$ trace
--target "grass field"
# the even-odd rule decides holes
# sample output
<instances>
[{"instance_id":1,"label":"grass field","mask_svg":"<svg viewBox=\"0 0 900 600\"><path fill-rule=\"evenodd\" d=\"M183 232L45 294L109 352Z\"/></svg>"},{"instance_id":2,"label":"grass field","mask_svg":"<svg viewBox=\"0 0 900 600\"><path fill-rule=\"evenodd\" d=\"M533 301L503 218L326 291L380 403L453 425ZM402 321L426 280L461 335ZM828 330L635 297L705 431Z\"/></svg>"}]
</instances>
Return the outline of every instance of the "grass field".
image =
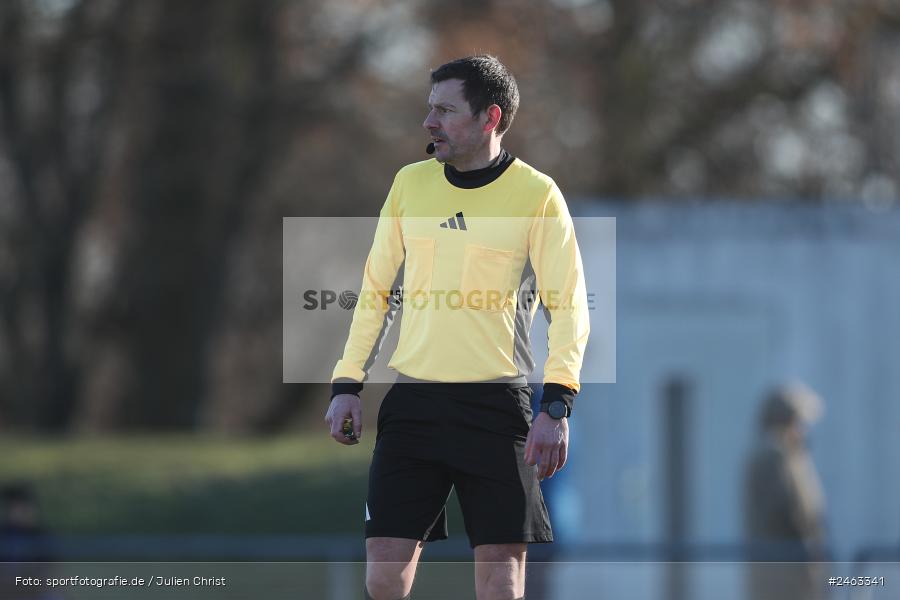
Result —
<instances>
[{"instance_id":1,"label":"grass field","mask_svg":"<svg viewBox=\"0 0 900 600\"><path fill-rule=\"evenodd\" d=\"M319 433L262 439L229 439L194 436L133 436L110 438L3 438L0 442L0 482L25 481L35 486L49 530L63 534L313 534L360 533L368 465L374 443L373 434L354 447L341 446Z\"/></svg>"},{"instance_id":2,"label":"grass field","mask_svg":"<svg viewBox=\"0 0 900 600\"><path fill-rule=\"evenodd\" d=\"M358 446L344 447L318 432L266 439L228 439L193 436L127 436L111 438L3 438L0 442L0 482L27 481L36 488L48 529L56 534L79 535L308 535L348 534L361 539L368 467L375 435L366 436ZM216 552L189 560L214 561L207 563L127 563L120 560L146 560L119 556L90 556L90 560L117 561L57 563L45 576L67 577L156 576L227 576L228 588L164 588L115 590L121 600L165 597L173 600L183 598L303 598L356 597L363 586L364 564L289 563L275 562L221 563ZM81 587L66 589L65 598L88 600L113 597L110 590ZM456 536L465 536L455 499L449 505ZM452 582L429 583L428 569L422 574L423 586L449 592ZM462 569L463 575L450 578L469 590L471 566L447 568ZM346 594L333 595L336 588L345 589ZM157 560L175 560L161 555ZM458 593L443 597L462 597Z\"/></svg>"}]
</instances>

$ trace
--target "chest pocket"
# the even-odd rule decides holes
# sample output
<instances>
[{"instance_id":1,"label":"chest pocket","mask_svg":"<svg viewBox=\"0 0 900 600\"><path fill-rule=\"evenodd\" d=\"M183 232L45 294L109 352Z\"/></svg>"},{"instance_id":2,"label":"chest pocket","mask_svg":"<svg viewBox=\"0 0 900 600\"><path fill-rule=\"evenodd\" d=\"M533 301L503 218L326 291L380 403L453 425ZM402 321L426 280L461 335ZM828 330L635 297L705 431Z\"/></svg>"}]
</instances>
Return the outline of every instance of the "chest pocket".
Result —
<instances>
[{"instance_id":1,"label":"chest pocket","mask_svg":"<svg viewBox=\"0 0 900 600\"><path fill-rule=\"evenodd\" d=\"M404 242L406 251L404 273L404 298L415 299L419 302L425 302L430 294L433 275L433 268L435 240L427 238L404 237Z\"/></svg>"},{"instance_id":2,"label":"chest pocket","mask_svg":"<svg viewBox=\"0 0 900 600\"><path fill-rule=\"evenodd\" d=\"M513 263L513 251L497 249L470 244L465 247L464 260L460 286L463 305L468 308L490 312L501 312L512 303L514 292L510 283Z\"/></svg>"}]
</instances>

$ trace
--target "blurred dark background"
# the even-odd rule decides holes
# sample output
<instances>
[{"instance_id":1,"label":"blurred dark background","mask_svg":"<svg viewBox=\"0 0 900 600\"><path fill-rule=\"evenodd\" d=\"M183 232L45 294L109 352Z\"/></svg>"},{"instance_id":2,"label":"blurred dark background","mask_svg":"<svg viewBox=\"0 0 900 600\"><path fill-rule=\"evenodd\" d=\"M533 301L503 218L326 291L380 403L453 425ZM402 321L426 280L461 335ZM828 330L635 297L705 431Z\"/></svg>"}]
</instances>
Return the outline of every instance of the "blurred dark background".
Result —
<instances>
[{"instance_id":1,"label":"blurred dark background","mask_svg":"<svg viewBox=\"0 0 900 600\"><path fill-rule=\"evenodd\" d=\"M775 198L807 203L861 203L874 212L890 210L897 196L900 111L900 6L882 0L626 1L557 0L542 2L237 1L5 0L0 12L0 430L22 432L200 431L246 433L281 431L323 408L324 387L281 384L280 224L283 216L374 216L398 167L421 158L429 69L457 56L487 51L498 55L518 75L523 105L504 144L516 155L555 177L573 205L588 197L629 203L653 197L679 203L725 198L749 203Z\"/></svg>"}]
</instances>

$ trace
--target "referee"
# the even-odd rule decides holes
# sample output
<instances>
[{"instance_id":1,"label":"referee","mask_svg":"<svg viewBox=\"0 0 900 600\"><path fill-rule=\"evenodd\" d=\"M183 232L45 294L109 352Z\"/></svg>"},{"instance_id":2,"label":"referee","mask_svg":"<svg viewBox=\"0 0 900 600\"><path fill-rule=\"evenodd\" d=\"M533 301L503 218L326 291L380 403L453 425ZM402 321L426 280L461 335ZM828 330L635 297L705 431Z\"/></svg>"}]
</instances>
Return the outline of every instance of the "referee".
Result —
<instances>
[{"instance_id":1,"label":"referee","mask_svg":"<svg viewBox=\"0 0 900 600\"><path fill-rule=\"evenodd\" d=\"M398 346L388 365L399 373L380 408L365 509L367 561L366 596L375 600L409 599L417 564L424 542L447 538L445 504L455 486L475 560L477 600L524 599L526 544L554 541L539 481L561 469L567 460L568 426L589 331L586 291L581 258L567 206L555 181L505 151L500 144L516 113L520 97L514 77L495 56L481 55L455 60L432 71L426 128L434 158L409 165L398 171L380 215L346 345L332 375L332 400L326 416L334 440L347 445L356 444L361 433L360 390L400 303L404 307ZM531 393L525 378L535 366L528 336L539 298L550 323L541 410L532 423ZM402 297L393 293L402 281Z\"/></svg>"}]
</instances>

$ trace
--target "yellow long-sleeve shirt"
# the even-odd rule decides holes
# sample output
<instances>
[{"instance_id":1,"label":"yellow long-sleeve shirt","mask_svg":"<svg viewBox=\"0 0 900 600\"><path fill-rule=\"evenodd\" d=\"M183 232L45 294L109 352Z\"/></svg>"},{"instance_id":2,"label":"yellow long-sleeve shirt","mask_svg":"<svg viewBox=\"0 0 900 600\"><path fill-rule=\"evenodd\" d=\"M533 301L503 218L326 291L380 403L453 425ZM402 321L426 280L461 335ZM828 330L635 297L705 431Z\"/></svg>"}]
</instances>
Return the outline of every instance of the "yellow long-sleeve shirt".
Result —
<instances>
[{"instance_id":1,"label":"yellow long-sleeve shirt","mask_svg":"<svg viewBox=\"0 0 900 600\"><path fill-rule=\"evenodd\" d=\"M576 393L580 388L579 375L589 332L588 304L581 257L566 204L554 180L516 158L497 179L482 187L463 189L450 184L440 163L433 159L405 166L397 174L380 215L344 351L333 372L332 382L364 382L398 302L391 294L403 276L400 342L388 366L411 378L444 382L464 382L501 380L529 374L534 366L528 334L537 308L536 293L540 297L550 322L548 333L548 358L544 367L544 384L561 384Z\"/></svg>"}]
</instances>

